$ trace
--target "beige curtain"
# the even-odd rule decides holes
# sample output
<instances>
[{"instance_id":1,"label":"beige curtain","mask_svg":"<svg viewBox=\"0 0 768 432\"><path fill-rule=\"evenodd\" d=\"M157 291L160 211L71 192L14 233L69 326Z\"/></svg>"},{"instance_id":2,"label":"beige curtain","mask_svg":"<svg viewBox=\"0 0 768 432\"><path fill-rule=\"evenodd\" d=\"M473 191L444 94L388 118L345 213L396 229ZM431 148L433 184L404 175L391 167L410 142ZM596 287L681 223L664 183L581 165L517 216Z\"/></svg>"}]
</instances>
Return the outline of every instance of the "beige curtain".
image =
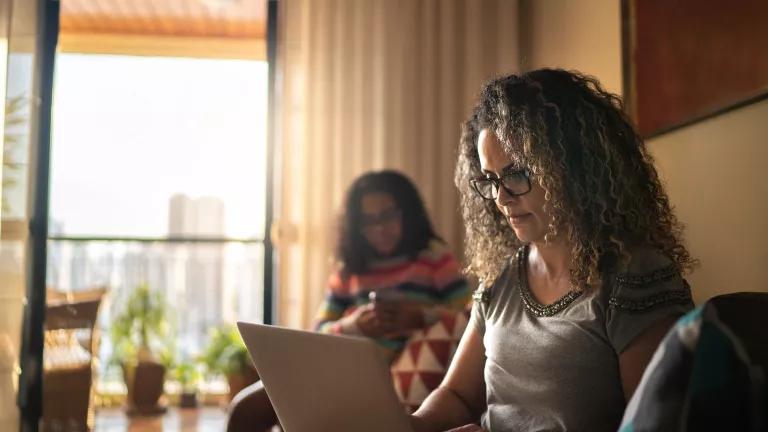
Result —
<instances>
[{"instance_id":1,"label":"beige curtain","mask_svg":"<svg viewBox=\"0 0 768 432\"><path fill-rule=\"evenodd\" d=\"M371 169L396 168L408 174L418 186L438 232L461 257L461 224L453 176L460 125L468 113L481 84L487 78L518 70L517 0L283 0L280 8L277 77L278 111L276 181L278 197L273 235L278 249L278 323L307 328L323 296L332 262L334 226L346 187L358 175Z\"/></svg>"}]
</instances>

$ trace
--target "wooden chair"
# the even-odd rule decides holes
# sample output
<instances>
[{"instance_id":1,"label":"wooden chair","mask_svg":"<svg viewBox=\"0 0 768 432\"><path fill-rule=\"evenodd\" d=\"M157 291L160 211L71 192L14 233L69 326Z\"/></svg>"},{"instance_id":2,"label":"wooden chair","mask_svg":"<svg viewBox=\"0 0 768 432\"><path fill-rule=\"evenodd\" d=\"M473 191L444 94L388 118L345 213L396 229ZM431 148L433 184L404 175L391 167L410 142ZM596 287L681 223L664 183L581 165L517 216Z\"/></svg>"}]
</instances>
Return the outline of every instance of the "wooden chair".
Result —
<instances>
[{"instance_id":1,"label":"wooden chair","mask_svg":"<svg viewBox=\"0 0 768 432\"><path fill-rule=\"evenodd\" d=\"M49 298L46 311L46 324L45 328L43 414L42 431L90 431L94 423L93 405L93 370L98 351L99 337L96 326L99 307L106 290L102 288L80 292L65 293L49 290Z\"/></svg>"}]
</instances>

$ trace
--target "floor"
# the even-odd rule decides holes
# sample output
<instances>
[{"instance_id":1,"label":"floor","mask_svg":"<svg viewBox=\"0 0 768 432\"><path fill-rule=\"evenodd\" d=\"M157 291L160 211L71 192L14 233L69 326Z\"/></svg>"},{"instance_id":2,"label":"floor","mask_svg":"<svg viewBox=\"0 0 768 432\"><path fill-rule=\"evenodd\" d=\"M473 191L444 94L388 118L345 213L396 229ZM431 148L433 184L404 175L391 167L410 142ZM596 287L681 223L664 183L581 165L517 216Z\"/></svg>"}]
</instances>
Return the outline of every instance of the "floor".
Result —
<instances>
[{"instance_id":1,"label":"floor","mask_svg":"<svg viewBox=\"0 0 768 432\"><path fill-rule=\"evenodd\" d=\"M205 407L197 409L188 409L170 408L165 415L153 417L127 417L121 408L99 409L96 414L94 432L221 432L225 431L226 417L225 409L213 407Z\"/></svg>"}]
</instances>

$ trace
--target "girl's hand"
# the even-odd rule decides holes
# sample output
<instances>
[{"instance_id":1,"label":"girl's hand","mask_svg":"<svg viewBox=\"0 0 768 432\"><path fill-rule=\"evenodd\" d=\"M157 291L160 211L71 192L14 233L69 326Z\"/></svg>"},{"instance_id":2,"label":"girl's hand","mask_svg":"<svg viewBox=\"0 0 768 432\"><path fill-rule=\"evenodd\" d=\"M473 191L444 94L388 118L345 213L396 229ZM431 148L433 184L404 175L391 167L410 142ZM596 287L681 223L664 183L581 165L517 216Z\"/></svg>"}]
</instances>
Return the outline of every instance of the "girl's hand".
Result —
<instances>
[{"instance_id":1,"label":"girl's hand","mask_svg":"<svg viewBox=\"0 0 768 432\"><path fill-rule=\"evenodd\" d=\"M392 322L392 318L384 311L378 310L372 303L361 307L356 313L357 317L355 323L363 334L368 337L375 338L385 337L389 334L393 332L394 327Z\"/></svg>"},{"instance_id":2,"label":"girl's hand","mask_svg":"<svg viewBox=\"0 0 768 432\"><path fill-rule=\"evenodd\" d=\"M414 330L424 327L424 315L422 306L414 303L401 300L397 301L383 301L379 300L374 303L374 308L377 312L385 327L390 328L385 337L392 338L407 336Z\"/></svg>"},{"instance_id":3,"label":"girl's hand","mask_svg":"<svg viewBox=\"0 0 768 432\"><path fill-rule=\"evenodd\" d=\"M392 326L393 326L394 332L400 335L407 335L414 330L419 329L424 327L424 317L423 306L409 302L401 301L394 310Z\"/></svg>"}]
</instances>

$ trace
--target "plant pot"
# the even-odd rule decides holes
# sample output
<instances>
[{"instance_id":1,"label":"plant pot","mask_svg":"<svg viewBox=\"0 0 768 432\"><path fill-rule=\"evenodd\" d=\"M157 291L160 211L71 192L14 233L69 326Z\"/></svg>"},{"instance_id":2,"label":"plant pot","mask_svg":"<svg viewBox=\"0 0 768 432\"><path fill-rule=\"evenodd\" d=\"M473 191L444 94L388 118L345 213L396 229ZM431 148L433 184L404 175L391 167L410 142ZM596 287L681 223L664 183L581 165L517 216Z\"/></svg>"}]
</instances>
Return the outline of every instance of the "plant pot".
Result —
<instances>
[{"instance_id":1,"label":"plant pot","mask_svg":"<svg viewBox=\"0 0 768 432\"><path fill-rule=\"evenodd\" d=\"M259 376L254 366L250 365L237 373L227 375L227 379L229 386L229 399L230 401L242 390L246 387L258 381L259 380Z\"/></svg>"},{"instance_id":2,"label":"plant pot","mask_svg":"<svg viewBox=\"0 0 768 432\"><path fill-rule=\"evenodd\" d=\"M159 363L152 361L139 361L135 366L131 365L123 365L123 369L124 377L127 388L127 415L156 415L165 413L167 408L159 403L160 398L163 394L163 390L165 378L165 366Z\"/></svg>"},{"instance_id":3,"label":"plant pot","mask_svg":"<svg viewBox=\"0 0 768 432\"><path fill-rule=\"evenodd\" d=\"M179 403L180 408L194 408L198 406L198 400L196 392L182 392L180 396Z\"/></svg>"}]
</instances>

